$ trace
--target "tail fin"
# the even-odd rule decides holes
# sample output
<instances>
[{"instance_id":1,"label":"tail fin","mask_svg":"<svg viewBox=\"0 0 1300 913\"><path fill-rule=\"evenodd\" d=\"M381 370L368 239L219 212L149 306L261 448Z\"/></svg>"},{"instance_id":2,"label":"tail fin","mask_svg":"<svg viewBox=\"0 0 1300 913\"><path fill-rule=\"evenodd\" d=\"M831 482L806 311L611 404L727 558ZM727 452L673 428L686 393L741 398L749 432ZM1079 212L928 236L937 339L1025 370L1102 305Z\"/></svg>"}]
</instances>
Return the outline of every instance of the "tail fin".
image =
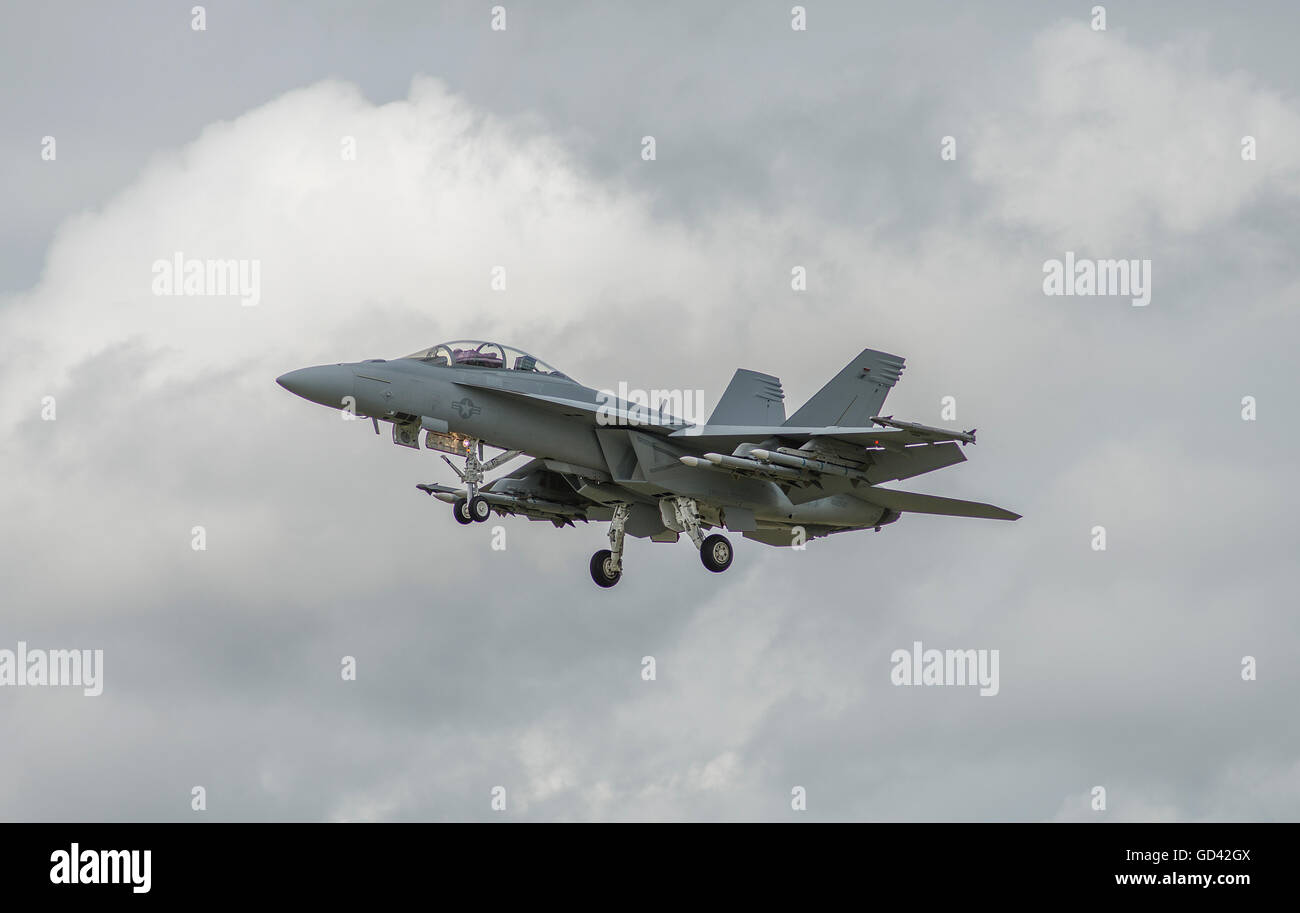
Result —
<instances>
[{"instance_id":1,"label":"tail fin","mask_svg":"<svg viewBox=\"0 0 1300 913\"><path fill-rule=\"evenodd\" d=\"M784 395L780 380L773 376L745 369L738 368L709 419L708 424L729 425L779 426L784 420Z\"/></svg>"},{"instance_id":2,"label":"tail fin","mask_svg":"<svg viewBox=\"0 0 1300 913\"><path fill-rule=\"evenodd\" d=\"M864 427L869 425L872 417L878 416L889 391L898 381L904 366L904 358L867 348L855 358L783 424L793 427L813 427L836 426Z\"/></svg>"}]
</instances>

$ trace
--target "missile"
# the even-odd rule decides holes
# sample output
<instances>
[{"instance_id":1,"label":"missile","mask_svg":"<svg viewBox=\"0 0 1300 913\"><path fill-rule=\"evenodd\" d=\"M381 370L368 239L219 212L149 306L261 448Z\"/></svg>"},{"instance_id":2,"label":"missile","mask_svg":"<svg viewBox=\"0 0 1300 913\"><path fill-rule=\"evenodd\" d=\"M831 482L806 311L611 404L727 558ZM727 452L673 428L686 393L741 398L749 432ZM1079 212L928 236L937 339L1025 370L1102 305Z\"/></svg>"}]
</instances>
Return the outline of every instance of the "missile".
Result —
<instances>
[{"instance_id":1,"label":"missile","mask_svg":"<svg viewBox=\"0 0 1300 913\"><path fill-rule=\"evenodd\" d=\"M758 460L797 470L802 470L842 476L850 478L865 478L861 472L846 466L815 459L761 449L750 450L750 455Z\"/></svg>"},{"instance_id":2,"label":"missile","mask_svg":"<svg viewBox=\"0 0 1300 913\"><path fill-rule=\"evenodd\" d=\"M801 480L805 478L804 474L794 469L766 464L747 458L731 456L715 453L705 453L705 459L717 466L734 471L754 473L785 479L796 480Z\"/></svg>"},{"instance_id":3,"label":"missile","mask_svg":"<svg viewBox=\"0 0 1300 913\"><path fill-rule=\"evenodd\" d=\"M921 424L896 420L891 417L884 417L876 416L871 419L872 422L888 427L942 440L953 440L965 443L976 443L974 428L970 432L953 431L927 426Z\"/></svg>"},{"instance_id":4,"label":"missile","mask_svg":"<svg viewBox=\"0 0 1300 913\"><path fill-rule=\"evenodd\" d=\"M740 458L711 453L703 457L689 456L682 456L678 458L682 464L692 468L700 468L722 472L732 472L751 473L795 481L805 480L802 474L789 469Z\"/></svg>"}]
</instances>

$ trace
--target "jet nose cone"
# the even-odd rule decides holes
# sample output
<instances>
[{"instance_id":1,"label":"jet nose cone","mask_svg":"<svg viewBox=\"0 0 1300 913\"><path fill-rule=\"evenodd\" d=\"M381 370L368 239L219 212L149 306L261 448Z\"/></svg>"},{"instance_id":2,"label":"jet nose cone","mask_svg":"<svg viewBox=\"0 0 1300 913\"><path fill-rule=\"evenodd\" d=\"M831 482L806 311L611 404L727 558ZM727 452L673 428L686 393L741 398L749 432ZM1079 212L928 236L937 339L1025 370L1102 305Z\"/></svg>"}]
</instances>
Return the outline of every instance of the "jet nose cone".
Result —
<instances>
[{"instance_id":1,"label":"jet nose cone","mask_svg":"<svg viewBox=\"0 0 1300 913\"><path fill-rule=\"evenodd\" d=\"M349 365L328 365L309 367L289 372L277 378L277 383L287 390L309 401L335 408L342 408L346 405L343 399L354 396L354 373Z\"/></svg>"}]
</instances>

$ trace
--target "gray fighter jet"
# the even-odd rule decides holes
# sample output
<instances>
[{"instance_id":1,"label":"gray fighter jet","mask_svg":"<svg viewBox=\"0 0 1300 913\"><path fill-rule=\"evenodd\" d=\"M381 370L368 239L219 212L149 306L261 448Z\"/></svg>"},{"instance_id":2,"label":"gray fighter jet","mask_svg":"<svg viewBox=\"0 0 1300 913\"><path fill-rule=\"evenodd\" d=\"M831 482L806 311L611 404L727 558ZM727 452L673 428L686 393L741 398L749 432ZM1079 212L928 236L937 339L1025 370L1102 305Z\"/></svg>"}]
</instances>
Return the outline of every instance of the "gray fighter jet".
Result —
<instances>
[{"instance_id":1,"label":"gray fighter jet","mask_svg":"<svg viewBox=\"0 0 1300 913\"><path fill-rule=\"evenodd\" d=\"M278 384L307 400L370 419L378 435L380 421L391 422L393 443L418 450L422 431L425 448L441 452L464 488L428 483L416 487L451 506L461 524L486 521L494 513L549 521L558 527L581 521L609 522L609 549L598 550L589 562L592 579L601 587L613 587L622 575L625 535L675 543L683 532L697 548L706 569L720 573L731 565L734 550L725 535L705 531L725 528L766 545L800 547L808 539L846 531L882 528L907 512L1016 521L1019 515L995 506L879 487L965 461L962 446L975 443L975 431L950 431L880 416L883 402L904 368L903 358L870 349L862 351L787 420L780 379L752 370L738 369L707 422L694 425L630 395L630 401L585 386L523 351L493 342L461 341L440 344L405 357L302 368L279 377ZM533 459L508 474L485 483L485 473L526 453ZM487 460L484 445L504 452ZM464 459L463 470L446 456Z\"/></svg>"}]
</instances>

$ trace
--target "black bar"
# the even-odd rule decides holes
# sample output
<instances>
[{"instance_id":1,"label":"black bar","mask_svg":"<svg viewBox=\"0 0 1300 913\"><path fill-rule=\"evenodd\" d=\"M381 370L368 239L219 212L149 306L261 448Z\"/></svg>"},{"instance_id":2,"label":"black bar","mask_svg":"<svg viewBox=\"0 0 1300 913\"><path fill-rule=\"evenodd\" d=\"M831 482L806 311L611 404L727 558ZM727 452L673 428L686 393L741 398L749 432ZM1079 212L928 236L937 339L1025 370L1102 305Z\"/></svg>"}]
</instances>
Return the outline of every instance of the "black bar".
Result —
<instances>
[{"instance_id":1,"label":"black bar","mask_svg":"<svg viewBox=\"0 0 1300 913\"><path fill-rule=\"evenodd\" d=\"M1227 900L1255 887L1285 891L1292 879L1296 824L1100 825L999 824L617 825L494 826L489 824L192 824L9 824L0 826L0 885L7 899L35 894L53 900L85 900L109 895L215 899L289 896L336 901L344 897L378 898L402 888L443 891L454 885L477 886L493 897L534 890L539 900L567 882L579 896L599 888L625 898L660 896L665 887L697 883L706 893L727 892L733 897L847 890L859 898L886 897L902 888L941 892L958 888L988 890L988 896L1039 896L1039 891L1135 893L1146 897L1203 895ZM69 872L58 853L70 854L74 843L89 876L106 860L98 851L149 850L149 890L143 893L143 872L125 868L124 856L107 857L118 869L118 884L53 883ZM1154 884L1119 883L1152 876Z\"/></svg>"}]
</instances>

